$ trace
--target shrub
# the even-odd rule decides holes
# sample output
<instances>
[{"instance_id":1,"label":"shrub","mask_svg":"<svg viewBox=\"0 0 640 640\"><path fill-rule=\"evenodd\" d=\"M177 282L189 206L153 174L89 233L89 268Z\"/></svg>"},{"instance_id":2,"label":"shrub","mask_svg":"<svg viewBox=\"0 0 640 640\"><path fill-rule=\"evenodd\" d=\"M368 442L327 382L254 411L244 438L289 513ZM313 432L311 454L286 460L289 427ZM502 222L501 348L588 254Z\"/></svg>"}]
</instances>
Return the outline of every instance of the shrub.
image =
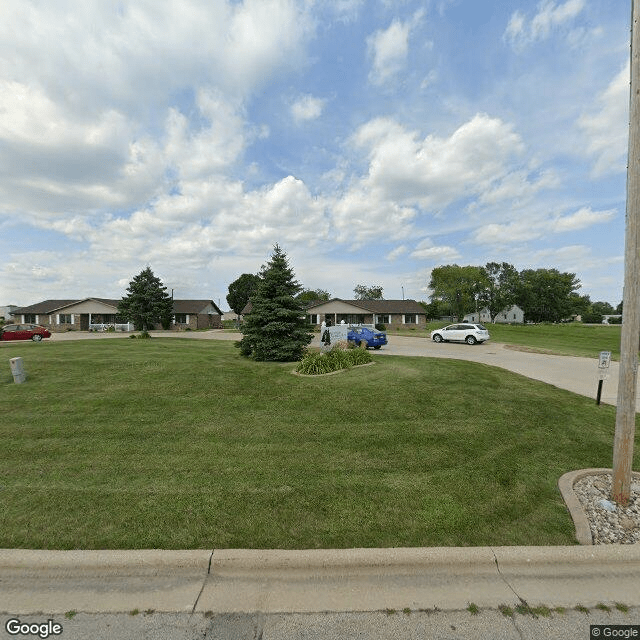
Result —
<instances>
[{"instance_id":1,"label":"shrub","mask_svg":"<svg viewBox=\"0 0 640 640\"><path fill-rule=\"evenodd\" d=\"M337 345L332 350L326 353L311 352L307 352L297 367L296 372L308 375L319 375L333 372L368 363L372 361L372 357L370 353L365 350L359 349L344 349Z\"/></svg>"},{"instance_id":2,"label":"shrub","mask_svg":"<svg viewBox=\"0 0 640 640\"><path fill-rule=\"evenodd\" d=\"M610 317L608 321L609 324L621 324L622 322L622 318L620 317Z\"/></svg>"},{"instance_id":3,"label":"shrub","mask_svg":"<svg viewBox=\"0 0 640 640\"><path fill-rule=\"evenodd\" d=\"M584 323L597 324L601 324L603 319L602 314L594 313L586 313L582 315L582 322Z\"/></svg>"},{"instance_id":4,"label":"shrub","mask_svg":"<svg viewBox=\"0 0 640 640\"><path fill-rule=\"evenodd\" d=\"M376 330L381 331L386 331L386 325L382 324L378 323L380 324L375 324L375 326Z\"/></svg>"}]
</instances>

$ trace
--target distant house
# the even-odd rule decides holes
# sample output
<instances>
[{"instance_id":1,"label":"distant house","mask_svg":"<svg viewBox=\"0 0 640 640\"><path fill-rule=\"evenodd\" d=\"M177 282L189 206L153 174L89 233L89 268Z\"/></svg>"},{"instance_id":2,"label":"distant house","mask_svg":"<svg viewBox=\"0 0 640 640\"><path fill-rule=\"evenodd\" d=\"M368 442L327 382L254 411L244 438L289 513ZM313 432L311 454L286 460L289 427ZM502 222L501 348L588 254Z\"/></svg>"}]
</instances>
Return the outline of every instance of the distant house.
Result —
<instances>
[{"instance_id":1,"label":"distant house","mask_svg":"<svg viewBox=\"0 0 640 640\"><path fill-rule=\"evenodd\" d=\"M524 312L518 305L512 305L512 306L498 313L493 321L494 323L509 324L524 324ZM470 322L491 323L492 321L489 311L486 307L475 313L466 314L463 319L463 322Z\"/></svg>"},{"instance_id":2,"label":"distant house","mask_svg":"<svg viewBox=\"0 0 640 640\"><path fill-rule=\"evenodd\" d=\"M426 326L426 311L424 307L414 300L346 300L335 298L328 301L320 301L314 302L307 306L306 311L308 322L314 325L319 325L324 321L330 320L334 325L339 324L343 321L347 324L383 324L388 328L406 326L417 328Z\"/></svg>"},{"instance_id":3,"label":"distant house","mask_svg":"<svg viewBox=\"0 0 640 640\"><path fill-rule=\"evenodd\" d=\"M330 321L335 325L343 322L350 325L365 324L383 324L387 327L396 327L407 326L424 328L426 324L426 311L424 307L414 300L346 300L334 298L328 301L316 301L306 305L306 315L308 323L318 326L324 321ZM243 316L250 314L252 309L250 300L241 312Z\"/></svg>"},{"instance_id":4,"label":"distant house","mask_svg":"<svg viewBox=\"0 0 640 640\"><path fill-rule=\"evenodd\" d=\"M29 306L13 309L13 320L18 323L32 323L45 326L52 332L75 330L88 331L102 331L112 327L117 330L128 331L135 328L117 315L118 299L86 298L85 299L47 300ZM173 309L172 330L211 328L222 328L222 312L212 300L173 300Z\"/></svg>"},{"instance_id":5,"label":"distant house","mask_svg":"<svg viewBox=\"0 0 640 640\"><path fill-rule=\"evenodd\" d=\"M13 311L18 308L17 305L8 305L0 307L0 320L4 320L6 322L12 322Z\"/></svg>"}]
</instances>

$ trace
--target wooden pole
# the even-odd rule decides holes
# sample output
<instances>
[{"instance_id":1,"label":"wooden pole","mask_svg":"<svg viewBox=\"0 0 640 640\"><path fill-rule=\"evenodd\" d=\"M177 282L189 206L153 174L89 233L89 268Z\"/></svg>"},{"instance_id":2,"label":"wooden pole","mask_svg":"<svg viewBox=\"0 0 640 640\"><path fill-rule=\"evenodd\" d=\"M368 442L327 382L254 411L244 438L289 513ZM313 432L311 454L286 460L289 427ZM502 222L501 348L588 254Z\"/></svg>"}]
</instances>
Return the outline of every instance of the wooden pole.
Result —
<instances>
[{"instance_id":1,"label":"wooden pole","mask_svg":"<svg viewBox=\"0 0 640 640\"><path fill-rule=\"evenodd\" d=\"M632 0L631 31L631 52L630 113L627 184L624 291L623 298L623 317L615 434L614 441L612 499L624 507L629 503L634 448L638 355L640 332L640 243L638 218L640 214L640 9L640 2Z\"/></svg>"}]
</instances>

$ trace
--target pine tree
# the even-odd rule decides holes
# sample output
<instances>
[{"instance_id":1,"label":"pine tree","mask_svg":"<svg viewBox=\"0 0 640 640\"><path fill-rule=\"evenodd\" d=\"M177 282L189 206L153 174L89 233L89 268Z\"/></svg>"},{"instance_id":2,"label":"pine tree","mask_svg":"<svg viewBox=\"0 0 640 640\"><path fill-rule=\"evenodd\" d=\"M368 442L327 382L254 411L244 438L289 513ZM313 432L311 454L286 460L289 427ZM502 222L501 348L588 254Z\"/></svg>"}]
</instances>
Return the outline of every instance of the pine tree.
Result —
<instances>
[{"instance_id":1,"label":"pine tree","mask_svg":"<svg viewBox=\"0 0 640 640\"><path fill-rule=\"evenodd\" d=\"M173 312L173 300L166 292L166 288L154 274L149 266L131 280L127 289L128 295L123 297L118 306L118 314L129 321L133 322L136 329L145 331L159 323L165 328L169 328Z\"/></svg>"},{"instance_id":2,"label":"pine tree","mask_svg":"<svg viewBox=\"0 0 640 640\"><path fill-rule=\"evenodd\" d=\"M303 306L295 297L302 289L301 285L296 281L285 254L276 243L270 261L262 267L260 274L260 283L251 298L251 311L246 317L242 327L243 337L240 342L241 353L259 361L280 361L284 362L300 360L307 345L311 342L312 336L311 327L307 322Z\"/></svg>"}]
</instances>

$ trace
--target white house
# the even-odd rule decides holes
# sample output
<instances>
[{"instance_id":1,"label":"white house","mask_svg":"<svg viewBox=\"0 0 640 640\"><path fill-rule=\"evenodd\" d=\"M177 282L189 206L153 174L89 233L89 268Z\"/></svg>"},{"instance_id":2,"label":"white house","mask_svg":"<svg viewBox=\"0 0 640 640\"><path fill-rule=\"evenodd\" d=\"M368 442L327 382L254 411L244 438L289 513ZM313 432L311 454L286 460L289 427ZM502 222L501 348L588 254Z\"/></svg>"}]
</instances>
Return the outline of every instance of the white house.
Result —
<instances>
[{"instance_id":1,"label":"white house","mask_svg":"<svg viewBox=\"0 0 640 640\"><path fill-rule=\"evenodd\" d=\"M498 313L493 321L494 323L511 324L524 324L524 312L518 305L512 305L512 306ZM463 319L464 322L470 322L491 323L491 319L489 311L486 307L478 312L465 315Z\"/></svg>"}]
</instances>

